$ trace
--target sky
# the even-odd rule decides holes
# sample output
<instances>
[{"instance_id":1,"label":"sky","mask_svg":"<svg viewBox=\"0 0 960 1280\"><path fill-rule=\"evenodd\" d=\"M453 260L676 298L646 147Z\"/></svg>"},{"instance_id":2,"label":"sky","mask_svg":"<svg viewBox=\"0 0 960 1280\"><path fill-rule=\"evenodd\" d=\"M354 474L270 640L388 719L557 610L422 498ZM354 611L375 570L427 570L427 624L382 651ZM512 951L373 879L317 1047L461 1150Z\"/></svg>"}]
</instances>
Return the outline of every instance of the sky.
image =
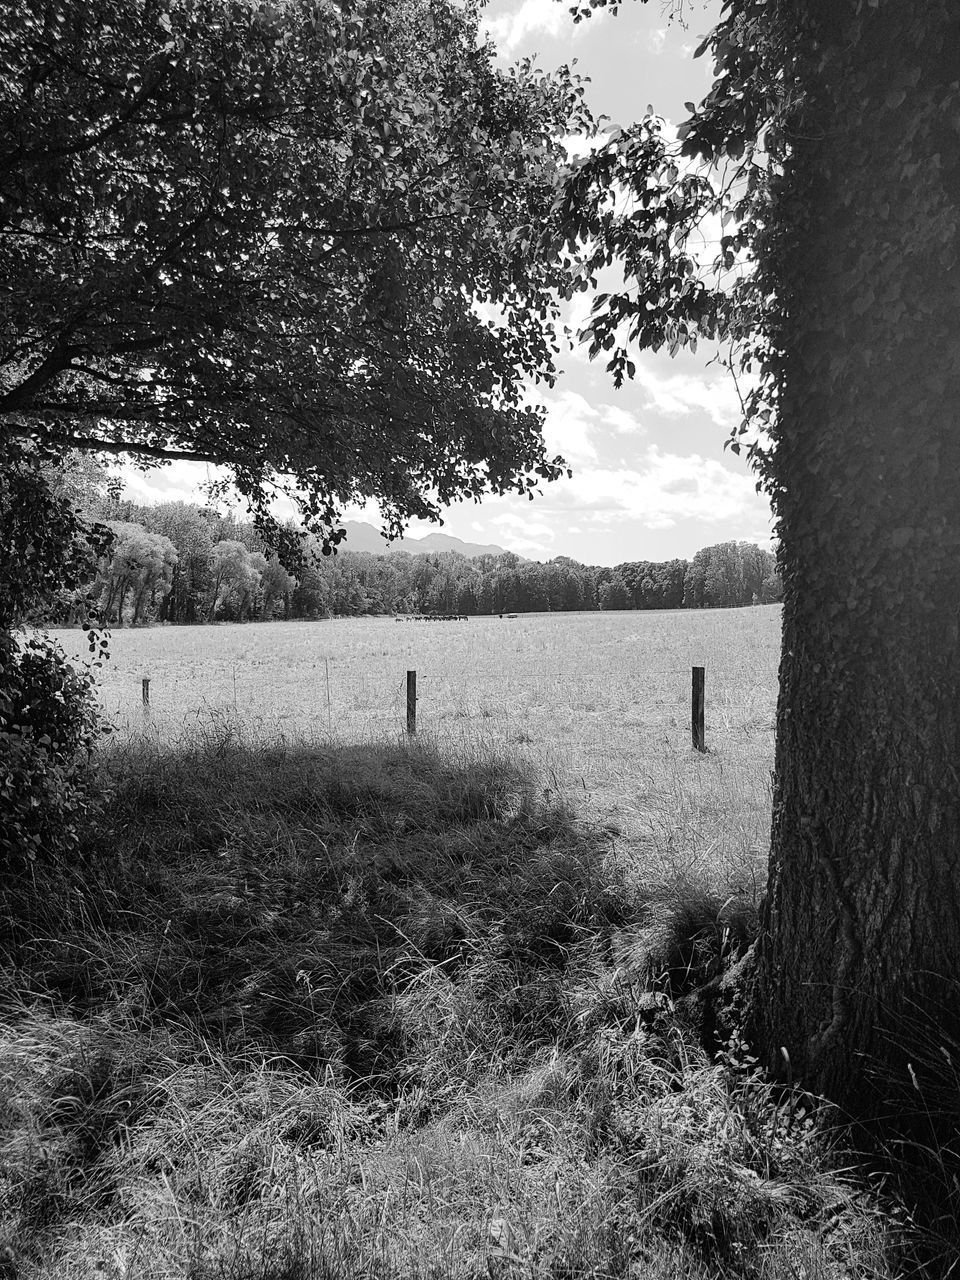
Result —
<instances>
[{"instance_id":1,"label":"sky","mask_svg":"<svg viewBox=\"0 0 960 1280\"><path fill-rule=\"evenodd\" d=\"M715 354L705 342L695 354L635 353L636 378L618 391L601 363L590 363L585 348L575 348L560 358L561 375L552 390L537 389L534 399L548 407L544 433L549 452L563 454L575 476L544 487L533 503L518 495L486 498L481 504L457 504L446 511L442 531L468 541L496 544L537 561L565 554L586 563L611 565L628 560L689 558L704 545L735 539L769 545L772 528L770 508L746 462L723 447L730 428L739 421L739 400L729 374L709 360ZM483 18L504 63L533 55L543 69L576 62L576 71L590 78L587 95L592 111L622 125L642 117L649 104L673 124L685 119L684 101L699 101L710 88L711 58L692 58L700 39L719 20L720 0L683 0L683 24L670 20L669 3L627 1L616 17L603 10L575 25L563 0L490 0ZM198 485L207 478L207 469L186 463L148 472L125 471L128 496L139 501L202 500ZM567 323L583 322L589 306L588 295L576 294ZM349 509L345 516L380 524L375 507ZM408 532L418 537L439 527L414 521Z\"/></svg>"}]
</instances>

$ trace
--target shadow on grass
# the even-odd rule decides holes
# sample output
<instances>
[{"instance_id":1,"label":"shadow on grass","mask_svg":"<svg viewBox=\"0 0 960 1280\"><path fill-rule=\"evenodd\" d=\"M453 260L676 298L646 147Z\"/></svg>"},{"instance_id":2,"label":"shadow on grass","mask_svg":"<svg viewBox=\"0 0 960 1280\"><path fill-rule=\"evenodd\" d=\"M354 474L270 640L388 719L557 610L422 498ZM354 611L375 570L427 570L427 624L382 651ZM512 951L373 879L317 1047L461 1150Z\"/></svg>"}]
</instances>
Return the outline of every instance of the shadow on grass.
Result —
<instances>
[{"instance_id":1,"label":"shadow on grass","mask_svg":"<svg viewBox=\"0 0 960 1280\"><path fill-rule=\"evenodd\" d=\"M610 836L582 827L567 809L538 798L535 782L517 763L492 757L445 759L428 746L249 749L230 744L165 754L141 746L109 759L110 798L98 830L91 832L80 867L62 870L45 885L21 885L20 901L9 901L10 957L29 983L82 1011L121 997L149 1019L188 1028L229 1051L278 1057L333 1079L389 1089L404 1057L407 1030L397 1008L427 975L455 984L480 966L502 1051L527 1055L561 1035L564 1018L558 976L580 943L602 948L611 931L635 919L642 905L612 864Z\"/></svg>"},{"instance_id":2,"label":"shadow on grass","mask_svg":"<svg viewBox=\"0 0 960 1280\"><path fill-rule=\"evenodd\" d=\"M281 744L252 748L227 735L166 751L144 739L105 760L103 813L74 866L42 869L4 888L5 963L0 980L0 1169L7 1198L0 1219L28 1276L297 1280L336 1278L629 1277L756 1280L791 1275L887 1277L888 1228L863 1190L834 1171L829 1146L806 1111L789 1107L757 1076L713 1063L683 1023L679 1003L743 951L752 930L752 904L732 905L728 886L705 879L651 885L617 851L615 833L586 826L515 760L488 752L450 757L423 743L343 748Z\"/></svg>"}]
</instances>

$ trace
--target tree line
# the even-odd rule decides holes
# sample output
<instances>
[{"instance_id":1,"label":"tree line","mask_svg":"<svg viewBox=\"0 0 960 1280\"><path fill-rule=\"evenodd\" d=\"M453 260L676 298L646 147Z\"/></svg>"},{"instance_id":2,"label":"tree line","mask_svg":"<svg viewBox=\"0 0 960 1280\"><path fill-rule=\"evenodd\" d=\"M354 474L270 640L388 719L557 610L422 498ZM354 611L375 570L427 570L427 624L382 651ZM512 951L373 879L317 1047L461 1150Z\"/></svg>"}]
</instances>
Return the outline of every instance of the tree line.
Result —
<instances>
[{"instance_id":1,"label":"tree line","mask_svg":"<svg viewBox=\"0 0 960 1280\"><path fill-rule=\"evenodd\" d=\"M287 571L252 524L181 500L148 506L116 499L101 505L99 516L113 532L111 546L98 559L91 596L98 615L108 625L181 624L395 614L466 614L727 607L778 602L781 590L773 554L747 542L727 541L698 551L692 560L625 562L614 567L585 565L563 555L545 563L527 560L512 552L469 558L457 552L411 554L403 551L380 555L346 550L324 557L319 540L301 531L304 559L295 573ZM83 611L79 597L64 600L57 620L70 623Z\"/></svg>"}]
</instances>

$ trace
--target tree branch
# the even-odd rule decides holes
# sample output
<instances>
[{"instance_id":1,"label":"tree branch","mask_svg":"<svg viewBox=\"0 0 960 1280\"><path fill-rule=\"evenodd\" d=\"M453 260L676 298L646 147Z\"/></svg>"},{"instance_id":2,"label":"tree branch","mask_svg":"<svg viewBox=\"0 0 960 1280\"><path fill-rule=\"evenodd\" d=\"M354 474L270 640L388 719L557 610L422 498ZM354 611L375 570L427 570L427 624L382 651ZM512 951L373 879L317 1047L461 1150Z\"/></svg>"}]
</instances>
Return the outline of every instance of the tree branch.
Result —
<instances>
[{"instance_id":1,"label":"tree branch","mask_svg":"<svg viewBox=\"0 0 960 1280\"><path fill-rule=\"evenodd\" d=\"M230 460L223 457L222 453L185 450L174 450L142 442L127 441L123 442L93 437L37 432L17 423L9 434L21 438L32 438L39 434L47 442L54 443L59 447L83 452L104 453L115 455L133 454L156 459L160 461L192 461L218 465L230 465Z\"/></svg>"}]
</instances>

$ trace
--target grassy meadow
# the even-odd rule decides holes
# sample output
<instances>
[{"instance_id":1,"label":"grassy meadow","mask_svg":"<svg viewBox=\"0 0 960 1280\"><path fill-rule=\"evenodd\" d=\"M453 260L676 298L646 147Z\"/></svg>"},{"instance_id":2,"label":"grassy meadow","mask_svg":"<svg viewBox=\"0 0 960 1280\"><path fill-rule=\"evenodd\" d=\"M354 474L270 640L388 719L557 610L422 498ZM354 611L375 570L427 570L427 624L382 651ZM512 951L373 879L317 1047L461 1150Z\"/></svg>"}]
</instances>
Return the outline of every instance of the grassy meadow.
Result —
<instances>
[{"instance_id":1,"label":"grassy meadow","mask_svg":"<svg viewBox=\"0 0 960 1280\"><path fill-rule=\"evenodd\" d=\"M115 633L101 697L118 724L98 763L99 805L77 858L0 887L0 1275L29 1280L705 1280L888 1280L908 1274L910 1223L844 1155L811 1099L764 1081L733 1034L743 959L755 931L769 813L779 611L537 616L433 624L374 619ZM707 667L707 755L690 749L690 665ZM404 737L404 672L419 671L419 734ZM142 676L151 676L151 717L139 709Z\"/></svg>"},{"instance_id":2,"label":"grassy meadow","mask_svg":"<svg viewBox=\"0 0 960 1280\"><path fill-rule=\"evenodd\" d=\"M114 631L102 681L102 706L123 739L147 734L171 744L208 731L237 733L244 741L396 742L405 727L406 670L418 672L418 735L444 749L492 749L528 761L545 782L660 851L687 859L732 857L741 863L759 851L762 876L768 831L780 630L780 607L734 610L528 615L438 623L379 618ZM692 665L705 666L707 756L690 750L690 686ZM151 678L151 713L145 725L140 689L143 676ZM83 643L77 632L55 633L69 653Z\"/></svg>"}]
</instances>

